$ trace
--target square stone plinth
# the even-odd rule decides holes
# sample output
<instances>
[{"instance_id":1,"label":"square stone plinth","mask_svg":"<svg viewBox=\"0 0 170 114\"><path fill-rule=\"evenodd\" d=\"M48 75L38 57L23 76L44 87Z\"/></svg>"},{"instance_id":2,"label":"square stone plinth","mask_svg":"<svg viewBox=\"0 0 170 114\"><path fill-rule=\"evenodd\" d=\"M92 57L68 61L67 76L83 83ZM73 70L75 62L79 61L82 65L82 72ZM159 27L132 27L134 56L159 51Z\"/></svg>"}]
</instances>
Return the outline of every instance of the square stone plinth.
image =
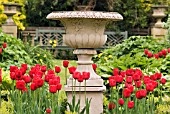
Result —
<instances>
[{"instance_id":1,"label":"square stone plinth","mask_svg":"<svg viewBox=\"0 0 170 114\"><path fill-rule=\"evenodd\" d=\"M100 87L86 87L86 98L91 99L90 108L90 114L99 114L103 113L103 91L107 90L106 89L106 87L104 86ZM71 103L72 101L73 96L72 89L75 91L76 100L76 104L79 98L80 98L80 109L84 109L83 108L85 105L85 88L81 86L80 88L80 92L79 89L79 87L75 87L75 89L73 86L73 88L66 85L65 88L66 94L67 92L68 102Z\"/></svg>"},{"instance_id":2,"label":"square stone plinth","mask_svg":"<svg viewBox=\"0 0 170 114\"><path fill-rule=\"evenodd\" d=\"M7 34L10 35L14 36L12 37L17 37L17 26L15 25L4 25L6 24L2 25L2 31Z\"/></svg>"},{"instance_id":3,"label":"square stone plinth","mask_svg":"<svg viewBox=\"0 0 170 114\"><path fill-rule=\"evenodd\" d=\"M152 28L151 31L151 35L155 38L164 38L167 32L167 30L162 28Z\"/></svg>"}]
</instances>

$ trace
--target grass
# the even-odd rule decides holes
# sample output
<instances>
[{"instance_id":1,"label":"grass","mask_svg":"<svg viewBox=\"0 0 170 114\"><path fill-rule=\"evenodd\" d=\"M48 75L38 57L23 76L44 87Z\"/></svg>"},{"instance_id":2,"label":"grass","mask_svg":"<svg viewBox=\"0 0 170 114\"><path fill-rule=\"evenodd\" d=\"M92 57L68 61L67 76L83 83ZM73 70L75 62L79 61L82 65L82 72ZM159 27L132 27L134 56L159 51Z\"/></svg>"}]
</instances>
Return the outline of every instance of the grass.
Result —
<instances>
[{"instance_id":1,"label":"grass","mask_svg":"<svg viewBox=\"0 0 170 114\"><path fill-rule=\"evenodd\" d=\"M63 85L65 84L65 68L63 66L63 60L54 60L55 66L60 66L61 70L61 72L57 75L60 76L62 86ZM73 66L77 66L77 64L75 60L69 60L69 66L67 67ZM67 72L67 78L71 77L70 76L68 69Z\"/></svg>"}]
</instances>

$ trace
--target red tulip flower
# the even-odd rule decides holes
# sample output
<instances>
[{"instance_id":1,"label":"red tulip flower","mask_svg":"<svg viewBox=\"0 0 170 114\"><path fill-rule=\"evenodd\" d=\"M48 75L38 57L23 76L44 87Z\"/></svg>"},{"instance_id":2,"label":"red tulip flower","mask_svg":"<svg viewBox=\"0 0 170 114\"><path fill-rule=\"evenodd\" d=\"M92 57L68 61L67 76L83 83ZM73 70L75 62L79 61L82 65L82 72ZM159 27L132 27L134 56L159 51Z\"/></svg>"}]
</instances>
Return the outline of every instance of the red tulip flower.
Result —
<instances>
[{"instance_id":1,"label":"red tulip flower","mask_svg":"<svg viewBox=\"0 0 170 114\"><path fill-rule=\"evenodd\" d=\"M114 76L119 75L119 69L118 68L114 68L113 70L113 74Z\"/></svg>"},{"instance_id":2,"label":"red tulip flower","mask_svg":"<svg viewBox=\"0 0 170 114\"><path fill-rule=\"evenodd\" d=\"M140 81L135 81L135 86L138 88L140 88L142 84L143 83L139 80Z\"/></svg>"},{"instance_id":3,"label":"red tulip flower","mask_svg":"<svg viewBox=\"0 0 170 114\"><path fill-rule=\"evenodd\" d=\"M126 72L125 71L121 71L120 74L123 78L124 77L126 76Z\"/></svg>"},{"instance_id":4,"label":"red tulip flower","mask_svg":"<svg viewBox=\"0 0 170 114\"><path fill-rule=\"evenodd\" d=\"M60 89L61 91L62 85L62 84L58 84L57 87L58 92Z\"/></svg>"},{"instance_id":5,"label":"red tulip flower","mask_svg":"<svg viewBox=\"0 0 170 114\"><path fill-rule=\"evenodd\" d=\"M116 106L116 104L112 102L111 101L108 105L108 109L111 110L115 108Z\"/></svg>"},{"instance_id":6,"label":"red tulip flower","mask_svg":"<svg viewBox=\"0 0 170 114\"><path fill-rule=\"evenodd\" d=\"M161 79L162 75L161 73L155 73L155 74L157 78L157 79Z\"/></svg>"},{"instance_id":7,"label":"red tulip flower","mask_svg":"<svg viewBox=\"0 0 170 114\"><path fill-rule=\"evenodd\" d=\"M37 88L35 83L31 83L30 88L32 91L36 90Z\"/></svg>"},{"instance_id":8,"label":"red tulip flower","mask_svg":"<svg viewBox=\"0 0 170 114\"><path fill-rule=\"evenodd\" d=\"M55 71L56 73L60 73L61 72L61 68L59 66L55 66Z\"/></svg>"},{"instance_id":9,"label":"red tulip flower","mask_svg":"<svg viewBox=\"0 0 170 114\"><path fill-rule=\"evenodd\" d=\"M132 76L127 76L126 79L127 84L128 83L132 83L133 79Z\"/></svg>"},{"instance_id":10,"label":"red tulip flower","mask_svg":"<svg viewBox=\"0 0 170 114\"><path fill-rule=\"evenodd\" d=\"M166 79L165 78L161 78L160 82L161 84L165 84L166 83Z\"/></svg>"},{"instance_id":11,"label":"red tulip flower","mask_svg":"<svg viewBox=\"0 0 170 114\"><path fill-rule=\"evenodd\" d=\"M154 54L154 56L157 60L159 58L159 54Z\"/></svg>"},{"instance_id":12,"label":"red tulip flower","mask_svg":"<svg viewBox=\"0 0 170 114\"><path fill-rule=\"evenodd\" d=\"M147 93L147 91L143 89L141 90L137 90L136 93L136 97L137 99L141 99L145 97L146 97Z\"/></svg>"},{"instance_id":13,"label":"red tulip flower","mask_svg":"<svg viewBox=\"0 0 170 114\"><path fill-rule=\"evenodd\" d=\"M162 55L162 52L157 53L159 54L159 57L162 57L163 53Z\"/></svg>"},{"instance_id":14,"label":"red tulip flower","mask_svg":"<svg viewBox=\"0 0 170 114\"><path fill-rule=\"evenodd\" d=\"M126 98L130 97L131 93L131 91L127 88L126 87L123 91L123 96Z\"/></svg>"},{"instance_id":15,"label":"red tulip flower","mask_svg":"<svg viewBox=\"0 0 170 114\"><path fill-rule=\"evenodd\" d=\"M147 55L148 57L149 58L150 58L154 55L150 52L149 51Z\"/></svg>"},{"instance_id":16,"label":"red tulip flower","mask_svg":"<svg viewBox=\"0 0 170 114\"><path fill-rule=\"evenodd\" d=\"M149 51L150 50L146 49L144 51L145 55L147 55Z\"/></svg>"},{"instance_id":17,"label":"red tulip flower","mask_svg":"<svg viewBox=\"0 0 170 114\"><path fill-rule=\"evenodd\" d=\"M116 86L116 82L115 79L109 79L109 85L112 87Z\"/></svg>"},{"instance_id":18,"label":"red tulip flower","mask_svg":"<svg viewBox=\"0 0 170 114\"><path fill-rule=\"evenodd\" d=\"M161 51L163 55L166 55L167 53L165 49L164 49Z\"/></svg>"},{"instance_id":19,"label":"red tulip flower","mask_svg":"<svg viewBox=\"0 0 170 114\"><path fill-rule=\"evenodd\" d=\"M81 74L80 72L74 72L73 75L72 75L74 79L78 79Z\"/></svg>"},{"instance_id":20,"label":"red tulip flower","mask_svg":"<svg viewBox=\"0 0 170 114\"><path fill-rule=\"evenodd\" d=\"M132 101L128 101L128 108L130 108L130 109L134 107L134 102Z\"/></svg>"},{"instance_id":21,"label":"red tulip flower","mask_svg":"<svg viewBox=\"0 0 170 114\"><path fill-rule=\"evenodd\" d=\"M120 98L118 101L119 105L123 106L124 105L124 101L123 98Z\"/></svg>"},{"instance_id":22,"label":"red tulip flower","mask_svg":"<svg viewBox=\"0 0 170 114\"><path fill-rule=\"evenodd\" d=\"M44 65L45 66L41 66L41 70L42 72L46 72L47 67Z\"/></svg>"},{"instance_id":23,"label":"red tulip flower","mask_svg":"<svg viewBox=\"0 0 170 114\"><path fill-rule=\"evenodd\" d=\"M27 64L21 64L21 67L25 68L26 71L28 67L28 65Z\"/></svg>"},{"instance_id":24,"label":"red tulip flower","mask_svg":"<svg viewBox=\"0 0 170 114\"><path fill-rule=\"evenodd\" d=\"M23 76L23 81L24 79L25 83L30 83L31 81L31 77L29 76Z\"/></svg>"},{"instance_id":25,"label":"red tulip flower","mask_svg":"<svg viewBox=\"0 0 170 114\"><path fill-rule=\"evenodd\" d=\"M69 61L68 60L64 60L63 63L63 65L66 69L68 67L69 63Z\"/></svg>"},{"instance_id":26,"label":"red tulip flower","mask_svg":"<svg viewBox=\"0 0 170 114\"><path fill-rule=\"evenodd\" d=\"M16 72L14 71L18 69L18 67L17 66L10 66L10 72Z\"/></svg>"},{"instance_id":27,"label":"red tulip flower","mask_svg":"<svg viewBox=\"0 0 170 114\"><path fill-rule=\"evenodd\" d=\"M168 53L170 53L170 48L167 49Z\"/></svg>"},{"instance_id":28,"label":"red tulip flower","mask_svg":"<svg viewBox=\"0 0 170 114\"><path fill-rule=\"evenodd\" d=\"M51 113L51 109L49 108L47 108L46 111L47 114L50 114Z\"/></svg>"},{"instance_id":29,"label":"red tulip flower","mask_svg":"<svg viewBox=\"0 0 170 114\"><path fill-rule=\"evenodd\" d=\"M147 83L146 86L146 90L149 91L153 91L154 89L154 87L152 83Z\"/></svg>"},{"instance_id":30,"label":"red tulip flower","mask_svg":"<svg viewBox=\"0 0 170 114\"><path fill-rule=\"evenodd\" d=\"M2 54L2 48L0 48L0 54Z\"/></svg>"},{"instance_id":31,"label":"red tulip flower","mask_svg":"<svg viewBox=\"0 0 170 114\"><path fill-rule=\"evenodd\" d=\"M0 76L0 85L2 82L2 76Z\"/></svg>"},{"instance_id":32,"label":"red tulip flower","mask_svg":"<svg viewBox=\"0 0 170 114\"><path fill-rule=\"evenodd\" d=\"M82 72L83 77L86 81L87 80L90 78L90 72Z\"/></svg>"},{"instance_id":33,"label":"red tulip flower","mask_svg":"<svg viewBox=\"0 0 170 114\"><path fill-rule=\"evenodd\" d=\"M93 63L92 66L93 70L96 71L97 65Z\"/></svg>"},{"instance_id":34,"label":"red tulip flower","mask_svg":"<svg viewBox=\"0 0 170 114\"><path fill-rule=\"evenodd\" d=\"M10 72L10 78L13 80L15 80L15 72Z\"/></svg>"},{"instance_id":35,"label":"red tulip flower","mask_svg":"<svg viewBox=\"0 0 170 114\"><path fill-rule=\"evenodd\" d=\"M116 82L121 83L123 82L123 77L120 75L115 76L116 78Z\"/></svg>"},{"instance_id":36,"label":"red tulip flower","mask_svg":"<svg viewBox=\"0 0 170 114\"><path fill-rule=\"evenodd\" d=\"M20 90L23 90L25 87L25 81L23 80L17 80L16 83L16 88Z\"/></svg>"},{"instance_id":37,"label":"red tulip flower","mask_svg":"<svg viewBox=\"0 0 170 114\"><path fill-rule=\"evenodd\" d=\"M49 92L52 93L56 93L57 91L57 85L50 85L49 88Z\"/></svg>"},{"instance_id":38,"label":"red tulip flower","mask_svg":"<svg viewBox=\"0 0 170 114\"><path fill-rule=\"evenodd\" d=\"M3 44L3 48L6 48L7 47L7 43L5 41Z\"/></svg>"},{"instance_id":39,"label":"red tulip flower","mask_svg":"<svg viewBox=\"0 0 170 114\"><path fill-rule=\"evenodd\" d=\"M67 69L69 69L69 73L72 74L76 71L76 67L72 66Z\"/></svg>"},{"instance_id":40,"label":"red tulip flower","mask_svg":"<svg viewBox=\"0 0 170 114\"><path fill-rule=\"evenodd\" d=\"M83 79L83 75L79 75L78 80L77 78L78 82L83 82L84 78Z\"/></svg>"}]
</instances>

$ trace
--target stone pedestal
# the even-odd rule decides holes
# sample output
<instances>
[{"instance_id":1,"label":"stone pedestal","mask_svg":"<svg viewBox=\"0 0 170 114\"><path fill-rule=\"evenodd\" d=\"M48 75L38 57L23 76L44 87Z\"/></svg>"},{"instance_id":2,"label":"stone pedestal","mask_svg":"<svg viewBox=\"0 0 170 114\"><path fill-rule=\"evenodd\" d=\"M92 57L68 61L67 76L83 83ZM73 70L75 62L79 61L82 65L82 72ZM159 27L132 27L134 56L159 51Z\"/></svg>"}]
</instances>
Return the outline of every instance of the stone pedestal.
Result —
<instances>
[{"instance_id":1,"label":"stone pedestal","mask_svg":"<svg viewBox=\"0 0 170 114\"><path fill-rule=\"evenodd\" d=\"M156 38L164 38L167 31L166 29L163 29L163 24L161 20L166 16L164 12L165 12L165 9L169 6L163 5L154 5L156 6L152 6L153 10L153 12L152 16L156 19L156 23L155 24L151 30L151 35Z\"/></svg>"},{"instance_id":2,"label":"stone pedestal","mask_svg":"<svg viewBox=\"0 0 170 114\"><path fill-rule=\"evenodd\" d=\"M17 12L20 8L20 5L15 3L5 3L3 4L4 6L4 15L5 13L8 17L8 18L5 24L2 25L2 31L7 34L11 35L15 37L17 37L17 27L12 18L13 15L17 13Z\"/></svg>"},{"instance_id":3,"label":"stone pedestal","mask_svg":"<svg viewBox=\"0 0 170 114\"><path fill-rule=\"evenodd\" d=\"M75 82L73 85L74 80L71 75L70 77L67 81L67 85L65 87L65 91L67 92L68 102L70 102L71 104L72 98L72 91L74 87L75 89L76 95L76 99L78 100L80 94L81 100L81 104L80 108L82 109L85 105L85 98L84 91L85 91L84 87L86 87L87 97L89 99L91 99L90 110L90 114L98 114L103 113L103 92L106 88L103 84L103 79L101 79L101 77L96 74L92 67L92 65L93 61L91 60L93 55L97 54L95 48L98 48L105 44L107 38L104 34L105 25L110 21L116 21L124 19L121 15L116 12L105 12L83 11L71 11L69 12L54 12L50 13L47 17L48 19L59 20L64 24L66 30L66 34L63 36L63 40L65 44L75 49L73 53L77 55L78 59L77 63L77 67L76 71L79 72L90 72L90 79L81 83L80 87L79 82ZM79 94L79 92L79 86L81 89Z\"/></svg>"},{"instance_id":4,"label":"stone pedestal","mask_svg":"<svg viewBox=\"0 0 170 114\"><path fill-rule=\"evenodd\" d=\"M159 28L154 27L154 28L151 29L151 33L154 38L164 38L167 32L167 29Z\"/></svg>"},{"instance_id":5,"label":"stone pedestal","mask_svg":"<svg viewBox=\"0 0 170 114\"><path fill-rule=\"evenodd\" d=\"M86 87L86 98L91 99L90 108L90 114L99 114L103 113L103 91L107 89L106 88L105 86L101 87ZM85 105L85 93L84 89L85 91L84 87L81 87L81 92L79 92L79 87L76 87L75 92L76 90L76 102L78 101L79 97L80 94L80 100L81 100L80 104L81 110ZM72 99L72 87L70 87L66 85L65 88L66 93L67 91L68 102L71 103Z\"/></svg>"}]
</instances>

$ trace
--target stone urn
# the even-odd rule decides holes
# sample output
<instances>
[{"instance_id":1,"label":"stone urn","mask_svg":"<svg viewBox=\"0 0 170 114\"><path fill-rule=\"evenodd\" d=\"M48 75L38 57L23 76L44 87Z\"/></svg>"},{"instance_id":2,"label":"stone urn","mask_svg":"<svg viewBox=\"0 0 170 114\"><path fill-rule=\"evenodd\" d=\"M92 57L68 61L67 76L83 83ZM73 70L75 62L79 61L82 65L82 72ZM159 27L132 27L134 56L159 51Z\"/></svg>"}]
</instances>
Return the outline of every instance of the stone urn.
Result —
<instances>
[{"instance_id":1,"label":"stone urn","mask_svg":"<svg viewBox=\"0 0 170 114\"><path fill-rule=\"evenodd\" d=\"M165 11L167 7L168 9L168 6L166 5L153 5L152 8L153 8L153 12L152 17L154 17L156 20L156 22L154 26L157 27L162 28L163 25L162 20L165 16L166 17Z\"/></svg>"},{"instance_id":2,"label":"stone urn","mask_svg":"<svg viewBox=\"0 0 170 114\"><path fill-rule=\"evenodd\" d=\"M6 21L6 23L2 25L2 31L7 34L11 35L15 37L17 37L17 27L12 18L13 15L17 13L17 11L20 11L21 5L20 5L16 3L3 3L4 7L4 14L6 14L8 18Z\"/></svg>"},{"instance_id":3,"label":"stone urn","mask_svg":"<svg viewBox=\"0 0 170 114\"><path fill-rule=\"evenodd\" d=\"M78 59L77 64L77 69L76 71L80 72L87 71L85 72L90 72L90 79L86 81L86 87L87 97L88 99L92 98L91 102L90 113L91 114L99 114L103 112L103 92L106 88L103 84L103 79L98 75L96 73L93 69L92 66L93 61L91 60L93 55L97 54L95 48L98 48L104 45L107 39L107 35L104 35L105 26L108 22L112 21L116 21L123 20L123 18L119 13L115 12L105 12L85 11L64 11L62 12L54 12L50 13L47 17L47 19L58 20L60 20L63 24L64 25L66 34L63 37L64 43L69 46L75 49L73 53L77 55ZM73 80L72 76L69 77L67 81L67 85L65 87L65 91L67 92L68 100L70 103L72 99L72 87L74 86L76 92L79 93L79 81L78 83L77 81L75 85L72 84ZM81 82L81 98L83 97L85 83ZM86 104L85 103L84 99L81 99L81 107L82 107Z\"/></svg>"}]
</instances>

